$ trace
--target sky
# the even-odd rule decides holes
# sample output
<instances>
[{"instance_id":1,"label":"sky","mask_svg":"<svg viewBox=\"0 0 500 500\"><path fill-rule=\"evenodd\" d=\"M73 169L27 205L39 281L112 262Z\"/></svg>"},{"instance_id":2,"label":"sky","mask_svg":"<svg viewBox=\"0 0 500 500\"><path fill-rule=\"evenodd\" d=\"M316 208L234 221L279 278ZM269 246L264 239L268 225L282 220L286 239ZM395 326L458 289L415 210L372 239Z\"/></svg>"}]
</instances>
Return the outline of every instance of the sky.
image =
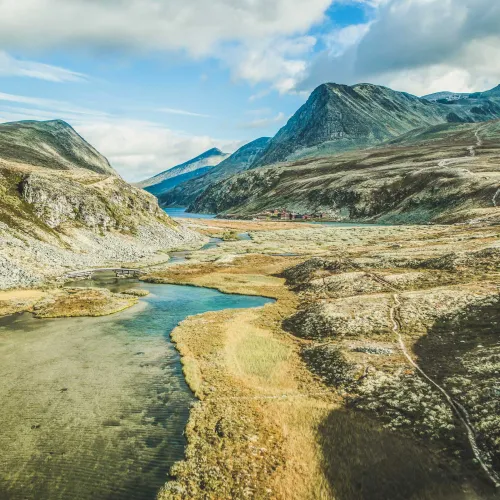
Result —
<instances>
[{"instance_id":1,"label":"sky","mask_svg":"<svg viewBox=\"0 0 500 500\"><path fill-rule=\"evenodd\" d=\"M34 119L39 120L64 119L111 161L116 170L128 181L138 181L172 167L216 146L229 153L253 139L274 135L322 82L351 83L370 82L419 95L445 90L467 92L490 89L500 83L500 0L0 0L0 122Z\"/></svg>"}]
</instances>

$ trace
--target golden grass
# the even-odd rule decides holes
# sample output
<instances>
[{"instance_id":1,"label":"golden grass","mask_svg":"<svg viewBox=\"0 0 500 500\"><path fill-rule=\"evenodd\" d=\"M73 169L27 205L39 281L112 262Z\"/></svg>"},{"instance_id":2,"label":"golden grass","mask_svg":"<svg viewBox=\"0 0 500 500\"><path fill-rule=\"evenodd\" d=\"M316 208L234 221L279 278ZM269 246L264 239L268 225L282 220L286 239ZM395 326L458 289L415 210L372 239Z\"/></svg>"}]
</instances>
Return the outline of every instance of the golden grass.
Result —
<instances>
[{"instance_id":1,"label":"golden grass","mask_svg":"<svg viewBox=\"0 0 500 500\"><path fill-rule=\"evenodd\" d=\"M300 359L298 342L280 329L282 318L293 311L297 304L295 295L287 290L282 279L267 275L278 273L287 263L285 259L259 256L239 259L230 269L210 265L184 266L182 272L171 270L147 278L167 282L180 282L213 287L232 293L251 293L278 298L276 302L257 309L213 312L185 319L171 335L180 352L187 382L201 401L192 412L187 430L188 444L185 461L177 464L172 471L176 479L160 493L159 498L240 498L247 496L258 498L322 498L315 494L323 488L324 498L328 498L328 486L321 468L320 450L314 437L321 419L338 404L338 399L329 394L315 381Z\"/></svg>"},{"instance_id":2,"label":"golden grass","mask_svg":"<svg viewBox=\"0 0 500 500\"><path fill-rule=\"evenodd\" d=\"M39 318L47 318L70 317L89 316L93 317L109 315L116 313L133 306L139 301L137 297L111 293L105 289L80 288L82 289L65 289L40 302L35 306L34 311L35 316Z\"/></svg>"},{"instance_id":3,"label":"golden grass","mask_svg":"<svg viewBox=\"0 0 500 500\"><path fill-rule=\"evenodd\" d=\"M46 295L42 290L10 290L0 292L0 317L26 311L31 311L34 305Z\"/></svg>"}]
</instances>

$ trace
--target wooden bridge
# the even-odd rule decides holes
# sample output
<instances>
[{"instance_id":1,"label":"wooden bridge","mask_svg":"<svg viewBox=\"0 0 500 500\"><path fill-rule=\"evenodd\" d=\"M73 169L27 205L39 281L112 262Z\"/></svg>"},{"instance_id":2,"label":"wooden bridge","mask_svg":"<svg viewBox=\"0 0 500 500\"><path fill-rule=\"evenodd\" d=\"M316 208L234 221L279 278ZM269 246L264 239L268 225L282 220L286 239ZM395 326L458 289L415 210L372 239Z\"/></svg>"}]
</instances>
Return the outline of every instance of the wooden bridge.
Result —
<instances>
[{"instance_id":1,"label":"wooden bridge","mask_svg":"<svg viewBox=\"0 0 500 500\"><path fill-rule=\"evenodd\" d=\"M95 273L114 273L116 277L134 278L139 276L145 272L139 269L121 268L99 268L97 269L92 269L69 272L70 273L65 274L65 278L72 279L91 279Z\"/></svg>"}]
</instances>

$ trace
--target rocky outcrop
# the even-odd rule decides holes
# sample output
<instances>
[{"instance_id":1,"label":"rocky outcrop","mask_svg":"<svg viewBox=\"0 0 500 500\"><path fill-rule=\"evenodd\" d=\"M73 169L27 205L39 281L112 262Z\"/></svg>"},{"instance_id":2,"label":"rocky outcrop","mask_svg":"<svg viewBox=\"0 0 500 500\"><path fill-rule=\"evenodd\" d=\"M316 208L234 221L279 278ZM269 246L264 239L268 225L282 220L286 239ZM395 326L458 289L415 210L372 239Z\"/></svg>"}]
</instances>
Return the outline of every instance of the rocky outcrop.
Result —
<instances>
[{"instance_id":1,"label":"rocky outcrop","mask_svg":"<svg viewBox=\"0 0 500 500\"><path fill-rule=\"evenodd\" d=\"M9 132L15 131L15 140L19 142L26 133L30 143L21 143L16 158L15 149L2 156L5 151L0 148L0 289L4 288L33 286L64 274L69 270L99 266L110 263L128 263L144 259L158 259L155 254L166 249L199 243L202 239L199 235L177 224L161 210L154 196L125 182L113 171L105 159L101 161L101 168L92 160L88 165L82 160L84 151L94 150L66 124L28 123L0 125L0 138L6 126ZM35 149L32 156L28 155L34 145L46 144L47 129L51 130L54 146L51 150L52 162L47 148L42 157ZM72 138L71 146L66 140L68 136ZM66 152L63 158L58 150ZM57 136L63 143L57 144ZM76 164L77 152L80 159Z\"/></svg>"}]
</instances>

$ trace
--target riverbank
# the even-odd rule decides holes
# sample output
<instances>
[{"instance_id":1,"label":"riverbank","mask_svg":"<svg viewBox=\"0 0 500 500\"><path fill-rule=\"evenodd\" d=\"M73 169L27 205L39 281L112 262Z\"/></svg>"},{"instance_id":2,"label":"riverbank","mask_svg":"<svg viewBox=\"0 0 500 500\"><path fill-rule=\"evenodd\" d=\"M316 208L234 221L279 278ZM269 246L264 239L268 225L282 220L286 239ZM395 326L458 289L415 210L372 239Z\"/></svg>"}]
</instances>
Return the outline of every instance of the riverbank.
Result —
<instances>
[{"instance_id":1,"label":"riverbank","mask_svg":"<svg viewBox=\"0 0 500 500\"><path fill-rule=\"evenodd\" d=\"M175 267L145 278L147 281L209 286L224 292L272 297L277 301L260 309L224 311L188 318L173 331L172 338L180 352L186 379L199 401L192 411L186 434L188 439L187 460L176 465L171 472L176 478L160 493L159 498L201 498L204 492L218 498L241 498L245 496L292 498L306 498L309 491L315 491L320 497L329 498L330 491L322 476L318 458L320 453L315 436L315 426L324 414L338 404L338 397L323 390L300 360L300 342L283 332L280 325L283 318L293 313L298 305L297 297L284 286L284 279L275 277L290 263L286 258L253 255L236 260L230 268L210 265Z\"/></svg>"},{"instance_id":2,"label":"riverbank","mask_svg":"<svg viewBox=\"0 0 500 500\"><path fill-rule=\"evenodd\" d=\"M487 388L466 391L467 384L476 385L474 371L465 374L453 364L447 341L433 351L426 346L440 340L433 332L449 312L470 319L496 297L499 281L498 227L431 227L324 228L250 231L251 240L228 242L208 252L192 252L190 263L156 271L144 279L149 281L213 287L229 293L257 294L277 298L277 302L255 311L211 313L185 320L172 334L182 357L186 379L200 400L189 416L187 459L172 468L173 477L158 498L239 498L247 495L262 498L423 499L494 498L488 479L473 462L463 430L444 400L419 375L400 350L391 322L394 288L401 292L401 326L408 351L431 371L440 365L445 385L455 384L455 397L469 409L474 395L487 398ZM459 359L472 359L478 346L489 345L492 334L484 331L480 343L468 338ZM481 447L490 455L496 453L492 439L497 431L494 426L486 435L481 434ZM484 417L471 413L474 428L482 430ZM279 248L301 256L271 256ZM494 417L494 398L485 402ZM404 408L411 412L411 420L405 421ZM213 227L216 220L202 222ZM250 229L239 223L237 230Z\"/></svg>"}]
</instances>

